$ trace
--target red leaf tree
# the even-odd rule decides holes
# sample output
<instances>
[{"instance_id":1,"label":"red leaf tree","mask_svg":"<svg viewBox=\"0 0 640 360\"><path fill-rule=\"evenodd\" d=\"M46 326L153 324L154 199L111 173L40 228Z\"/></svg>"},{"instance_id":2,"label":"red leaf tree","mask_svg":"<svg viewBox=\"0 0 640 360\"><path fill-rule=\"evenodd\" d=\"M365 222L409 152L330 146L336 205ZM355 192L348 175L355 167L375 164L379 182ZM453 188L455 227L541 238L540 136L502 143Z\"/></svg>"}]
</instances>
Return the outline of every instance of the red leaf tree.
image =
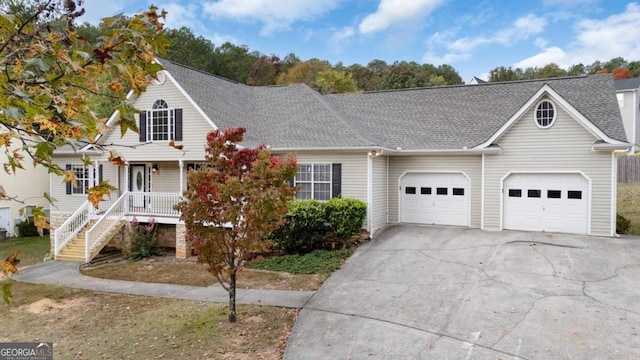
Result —
<instances>
[{"instance_id":1,"label":"red leaf tree","mask_svg":"<svg viewBox=\"0 0 640 360\"><path fill-rule=\"evenodd\" d=\"M187 229L187 240L191 242L198 256L198 261L208 265L208 269L229 294L229 322L236 322L236 282L238 270L242 267L249 252L263 249L270 244L268 237L284 220L290 201L294 198L295 190L286 180L295 176L296 166L295 156L290 153L285 161L273 155L263 144L254 149L239 146L247 129L240 127L227 129L223 132L216 130L207 134L206 157L206 164L198 169L190 171L188 175L188 190L183 193L183 199L176 207L180 212Z\"/></svg>"}]
</instances>

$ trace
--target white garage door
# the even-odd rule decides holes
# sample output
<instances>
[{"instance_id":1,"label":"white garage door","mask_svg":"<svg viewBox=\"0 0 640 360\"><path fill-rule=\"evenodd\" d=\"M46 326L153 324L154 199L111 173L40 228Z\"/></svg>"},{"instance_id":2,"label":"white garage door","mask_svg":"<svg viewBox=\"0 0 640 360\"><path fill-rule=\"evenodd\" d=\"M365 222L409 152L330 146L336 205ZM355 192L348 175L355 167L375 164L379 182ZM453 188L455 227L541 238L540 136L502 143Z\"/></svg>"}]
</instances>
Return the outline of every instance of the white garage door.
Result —
<instances>
[{"instance_id":1,"label":"white garage door","mask_svg":"<svg viewBox=\"0 0 640 360\"><path fill-rule=\"evenodd\" d=\"M503 225L504 229L556 232L586 234L588 221L588 180L578 174L514 174L505 179L504 186L504 221Z\"/></svg>"},{"instance_id":2,"label":"white garage door","mask_svg":"<svg viewBox=\"0 0 640 360\"><path fill-rule=\"evenodd\" d=\"M469 181L463 174L457 173L407 173L401 179L401 221L407 223L415 223L469 226Z\"/></svg>"}]
</instances>

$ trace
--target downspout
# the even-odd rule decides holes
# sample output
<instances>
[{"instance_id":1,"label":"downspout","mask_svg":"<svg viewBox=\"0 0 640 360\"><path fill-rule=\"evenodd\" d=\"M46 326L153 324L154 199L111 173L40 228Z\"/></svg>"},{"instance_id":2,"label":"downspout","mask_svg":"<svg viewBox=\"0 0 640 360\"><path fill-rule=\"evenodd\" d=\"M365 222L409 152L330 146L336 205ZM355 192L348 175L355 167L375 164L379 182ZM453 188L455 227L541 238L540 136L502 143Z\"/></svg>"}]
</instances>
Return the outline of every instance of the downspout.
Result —
<instances>
[{"instance_id":1,"label":"downspout","mask_svg":"<svg viewBox=\"0 0 640 360\"><path fill-rule=\"evenodd\" d=\"M372 182L373 174L373 164L372 157L375 155L371 152L368 152L367 155L367 211L367 230L370 235L372 234L372 225L373 203L373 186Z\"/></svg>"},{"instance_id":2,"label":"downspout","mask_svg":"<svg viewBox=\"0 0 640 360\"><path fill-rule=\"evenodd\" d=\"M484 231L485 223L484 215L485 213L485 155L483 152L482 156L481 173L481 220L480 218L481 224L480 229Z\"/></svg>"}]
</instances>

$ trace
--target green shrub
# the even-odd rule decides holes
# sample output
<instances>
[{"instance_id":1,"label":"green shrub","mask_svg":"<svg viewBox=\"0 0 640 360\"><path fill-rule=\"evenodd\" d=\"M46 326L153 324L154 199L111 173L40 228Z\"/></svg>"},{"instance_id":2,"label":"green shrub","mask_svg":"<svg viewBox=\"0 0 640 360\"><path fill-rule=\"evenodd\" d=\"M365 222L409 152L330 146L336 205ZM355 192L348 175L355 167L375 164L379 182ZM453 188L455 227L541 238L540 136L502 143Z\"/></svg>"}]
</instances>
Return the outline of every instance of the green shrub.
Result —
<instances>
[{"instance_id":1,"label":"green shrub","mask_svg":"<svg viewBox=\"0 0 640 360\"><path fill-rule=\"evenodd\" d=\"M20 237L38 236L39 234L36 227L35 226L34 222L29 220L26 220L21 222L17 225L18 227L18 233Z\"/></svg>"},{"instance_id":2,"label":"green shrub","mask_svg":"<svg viewBox=\"0 0 640 360\"><path fill-rule=\"evenodd\" d=\"M152 219L150 224L141 224L134 218L132 222L132 229L130 233L131 239L131 251L128 257L134 260L138 260L160 254L159 249L156 247L157 243L157 227L154 219Z\"/></svg>"},{"instance_id":3,"label":"green shrub","mask_svg":"<svg viewBox=\"0 0 640 360\"><path fill-rule=\"evenodd\" d=\"M354 249L349 248L338 250L316 250L308 254L301 255L295 254L286 255L269 258L253 261L248 263L248 268L261 269L275 271L282 271L297 274L330 274L341 267L344 262L354 253Z\"/></svg>"},{"instance_id":4,"label":"green shrub","mask_svg":"<svg viewBox=\"0 0 640 360\"><path fill-rule=\"evenodd\" d=\"M627 234L629 231L631 225L631 221L627 219L623 216L619 214L617 214L616 219L616 233L619 234Z\"/></svg>"},{"instance_id":5,"label":"green shrub","mask_svg":"<svg viewBox=\"0 0 640 360\"><path fill-rule=\"evenodd\" d=\"M333 198L326 203L326 214L327 220L331 225L331 229L336 237L341 238L347 238L353 235L359 234L361 231L363 222L366 216L366 204L362 201L352 198Z\"/></svg>"},{"instance_id":6,"label":"green shrub","mask_svg":"<svg viewBox=\"0 0 640 360\"><path fill-rule=\"evenodd\" d=\"M277 247L289 253L305 253L322 247L328 228L325 219L325 203L320 202L313 200L294 200L290 205L288 212L285 216L286 220L285 224L272 233L271 237Z\"/></svg>"}]
</instances>

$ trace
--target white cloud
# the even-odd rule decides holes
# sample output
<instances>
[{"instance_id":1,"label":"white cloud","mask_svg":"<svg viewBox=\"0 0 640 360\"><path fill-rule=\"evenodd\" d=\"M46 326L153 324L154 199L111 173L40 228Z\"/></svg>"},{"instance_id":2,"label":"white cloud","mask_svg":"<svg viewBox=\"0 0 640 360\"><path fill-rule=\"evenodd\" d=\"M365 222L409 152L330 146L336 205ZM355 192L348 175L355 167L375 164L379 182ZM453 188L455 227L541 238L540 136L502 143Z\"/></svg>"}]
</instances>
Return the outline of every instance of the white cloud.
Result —
<instances>
[{"instance_id":1,"label":"white cloud","mask_svg":"<svg viewBox=\"0 0 640 360\"><path fill-rule=\"evenodd\" d=\"M263 27L259 34L266 37L275 32L289 29L290 25L298 21L305 21L314 19L338 7L340 0L314 0L310 1L292 0L247 0L243 1L233 0L221 0L210 2L203 2L203 11L214 18L227 18L240 21L255 21L263 23Z\"/></svg>"},{"instance_id":2,"label":"white cloud","mask_svg":"<svg viewBox=\"0 0 640 360\"><path fill-rule=\"evenodd\" d=\"M548 64L553 63L557 64L561 67L565 68L569 66L567 63L568 55L565 51L558 47L551 47L545 49L540 53L520 61L513 66L517 68L522 68L535 67L539 68L543 67Z\"/></svg>"},{"instance_id":3,"label":"white cloud","mask_svg":"<svg viewBox=\"0 0 640 360\"><path fill-rule=\"evenodd\" d=\"M548 42L546 39L542 38L536 38L534 41L534 45L542 49L546 48L548 44Z\"/></svg>"},{"instance_id":4,"label":"white cloud","mask_svg":"<svg viewBox=\"0 0 640 360\"><path fill-rule=\"evenodd\" d=\"M517 62L514 66L519 67L526 67L535 66L540 67L553 62L564 68L579 63L590 64L597 60L604 61L620 56L626 59L640 59L640 43L638 39L638 29L640 29L640 6L636 3L631 3L626 6L625 13L615 14L603 19L590 19L579 21L575 27L577 33L574 37L574 41L564 49L556 46L545 48L542 52Z\"/></svg>"},{"instance_id":5,"label":"white cloud","mask_svg":"<svg viewBox=\"0 0 640 360\"><path fill-rule=\"evenodd\" d=\"M198 18L200 11L197 5L190 3L185 5L172 3L158 5L159 9L167 11L167 15L165 21L165 25L169 28L179 29L183 26L195 31L202 27L199 23Z\"/></svg>"},{"instance_id":6,"label":"white cloud","mask_svg":"<svg viewBox=\"0 0 640 360\"><path fill-rule=\"evenodd\" d=\"M347 26L334 32L332 36L327 40L327 44L330 49L334 52L341 52L343 48L345 42L347 41L355 35L355 30L352 26Z\"/></svg>"},{"instance_id":7,"label":"white cloud","mask_svg":"<svg viewBox=\"0 0 640 360\"><path fill-rule=\"evenodd\" d=\"M123 12L127 3L123 0L112 0L110 1L85 1L82 6L85 10L85 14L80 19L81 22L88 22L94 25L98 25L102 18L113 16ZM144 10L147 8L142 8L138 10Z\"/></svg>"},{"instance_id":8,"label":"white cloud","mask_svg":"<svg viewBox=\"0 0 640 360\"><path fill-rule=\"evenodd\" d=\"M430 14L435 8L444 2L444 0L381 0L376 12L368 15L363 19L359 26L360 33L366 34L381 31L396 25L401 25L408 21L412 21L423 18Z\"/></svg>"},{"instance_id":9,"label":"white cloud","mask_svg":"<svg viewBox=\"0 0 640 360\"><path fill-rule=\"evenodd\" d=\"M517 19L508 27L497 31L487 36L466 37L455 39L455 33L451 32L437 33L430 36L427 42L429 45L429 50L424 57L425 61L436 63L445 63L449 64L458 61L466 60L471 58L471 54L476 48L493 44L505 46L511 46L520 41L525 40L543 31L547 24L545 19L532 14L528 14ZM439 56L434 55L436 47L441 47L445 49L445 55Z\"/></svg>"}]
</instances>

